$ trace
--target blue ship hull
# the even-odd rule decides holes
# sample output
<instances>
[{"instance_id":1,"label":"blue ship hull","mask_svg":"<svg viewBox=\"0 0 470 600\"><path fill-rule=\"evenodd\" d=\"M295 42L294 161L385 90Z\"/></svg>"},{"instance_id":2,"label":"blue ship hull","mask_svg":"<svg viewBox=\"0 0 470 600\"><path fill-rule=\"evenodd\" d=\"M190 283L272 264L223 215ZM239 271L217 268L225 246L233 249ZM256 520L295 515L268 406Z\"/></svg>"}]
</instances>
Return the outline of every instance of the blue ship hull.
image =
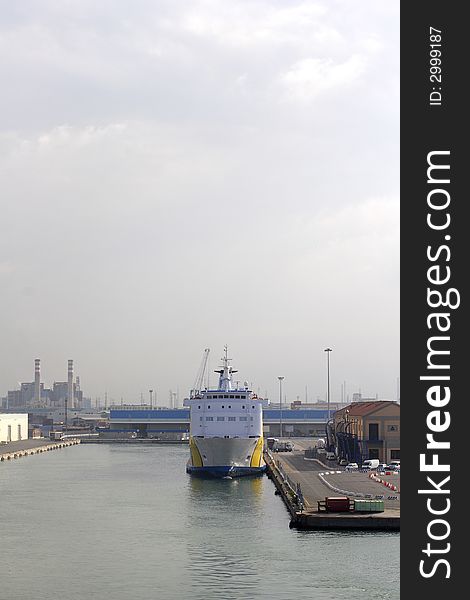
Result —
<instances>
[{"instance_id":1,"label":"blue ship hull","mask_svg":"<svg viewBox=\"0 0 470 600\"><path fill-rule=\"evenodd\" d=\"M219 478L230 477L253 476L258 476L263 474L266 470L266 466L264 465L260 467L239 467L221 466L199 467L195 467L188 464L186 468L186 472L194 476L197 476L203 478Z\"/></svg>"}]
</instances>

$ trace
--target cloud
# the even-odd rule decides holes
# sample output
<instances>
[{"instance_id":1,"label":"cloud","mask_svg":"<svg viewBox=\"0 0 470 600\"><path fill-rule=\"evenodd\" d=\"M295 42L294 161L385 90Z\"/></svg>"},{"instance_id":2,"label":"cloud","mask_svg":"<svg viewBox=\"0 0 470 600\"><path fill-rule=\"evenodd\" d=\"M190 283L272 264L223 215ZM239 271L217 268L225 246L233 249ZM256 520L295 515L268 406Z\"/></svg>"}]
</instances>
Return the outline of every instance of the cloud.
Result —
<instances>
[{"instance_id":1,"label":"cloud","mask_svg":"<svg viewBox=\"0 0 470 600\"><path fill-rule=\"evenodd\" d=\"M321 389L322 367L312 360L312 345L334 344L339 368L350 381L359 380L393 397L398 358L398 223L398 17L395 3L252 0L198 0L190 3L161 0L56 2L7 3L0 26L0 76L5 83L0 100L1 278L8 283L0 296L0 322L8 352L0 353L0 376L5 389L22 379L33 355L41 356L52 372L62 369L62 357L75 356L86 392L101 396L105 384L114 396L137 400L143 389L189 389L203 347L230 343L248 379L271 391L272 375L280 363L291 379ZM382 353L368 351L371 345L382 348ZM190 365L183 375L179 364Z\"/></svg>"},{"instance_id":2,"label":"cloud","mask_svg":"<svg viewBox=\"0 0 470 600\"><path fill-rule=\"evenodd\" d=\"M308 31L313 36L311 40L337 41L340 35L336 30L322 23L321 18L326 14L326 9L322 4L315 2L302 2L289 7L272 5L267 2L233 2L201 1L193 4L176 22L183 30L198 36L213 40L221 45L242 48L252 48L258 46L279 46L287 43L297 45L305 43L305 35Z\"/></svg>"},{"instance_id":3,"label":"cloud","mask_svg":"<svg viewBox=\"0 0 470 600\"><path fill-rule=\"evenodd\" d=\"M317 96L330 90L349 86L360 78L366 70L366 61L364 57L359 55L354 55L341 63L335 63L330 59L305 58L299 61L290 67L288 71L280 76L280 84L285 87L288 98L305 102L310 102Z\"/></svg>"}]
</instances>

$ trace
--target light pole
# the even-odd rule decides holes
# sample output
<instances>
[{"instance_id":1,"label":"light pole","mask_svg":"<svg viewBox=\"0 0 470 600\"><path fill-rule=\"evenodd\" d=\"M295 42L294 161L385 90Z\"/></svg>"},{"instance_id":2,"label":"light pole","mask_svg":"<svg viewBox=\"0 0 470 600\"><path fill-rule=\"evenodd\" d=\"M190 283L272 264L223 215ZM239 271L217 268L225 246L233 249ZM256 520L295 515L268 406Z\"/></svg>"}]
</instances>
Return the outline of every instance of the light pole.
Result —
<instances>
[{"instance_id":1,"label":"light pole","mask_svg":"<svg viewBox=\"0 0 470 600\"><path fill-rule=\"evenodd\" d=\"M332 350L331 348L327 348L324 350L327 354L327 395L328 417L328 422L330 419L330 353Z\"/></svg>"},{"instance_id":2,"label":"light pole","mask_svg":"<svg viewBox=\"0 0 470 600\"><path fill-rule=\"evenodd\" d=\"M153 400L152 398L153 390L151 389L149 390L150 400L150 407L151 409L153 404L152 400Z\"/></svg>"},{"instance_id":3,"label":"light pole","mask_svg":"<svg viewBox=\"0 0 470 600\"><path fill-rule=\"evenodd\" d=\"M280 401L280 438L282 438L282 381L283 381L285 377L283 376L278 376L279 383L280 389L280 397L279 395Z\"/></svg>"}]
</instances>

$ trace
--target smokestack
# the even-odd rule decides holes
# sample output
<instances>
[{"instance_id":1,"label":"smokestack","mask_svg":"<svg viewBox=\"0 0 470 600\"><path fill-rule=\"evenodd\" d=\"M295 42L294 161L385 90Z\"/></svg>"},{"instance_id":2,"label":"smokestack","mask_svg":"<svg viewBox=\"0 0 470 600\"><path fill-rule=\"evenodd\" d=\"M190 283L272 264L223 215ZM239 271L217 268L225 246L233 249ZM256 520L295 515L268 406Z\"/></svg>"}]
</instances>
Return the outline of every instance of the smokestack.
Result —
<instances>
[{"instance_id":1,"label":"smokestack","mask_svg":"<svg viewBox=\"0 0 470 600\"><path fill-rule=\"evenodd\" d=\"M67 395L68 405L69 410L75 409L74 408L74 401L73 378L73 360L68 360L68 391Z\"/></svg>"},{"instance_id":2,"label":"smokestack","mask_svg":"<svg viewBox=\"0 0 470 600\"><path fill-rule=\"evenodd\" d=\"M34 401L36 406L40 406L41 400L40 376L40 359L35 359L35 368L34 391Z\"/></svg>"}]
</instances>

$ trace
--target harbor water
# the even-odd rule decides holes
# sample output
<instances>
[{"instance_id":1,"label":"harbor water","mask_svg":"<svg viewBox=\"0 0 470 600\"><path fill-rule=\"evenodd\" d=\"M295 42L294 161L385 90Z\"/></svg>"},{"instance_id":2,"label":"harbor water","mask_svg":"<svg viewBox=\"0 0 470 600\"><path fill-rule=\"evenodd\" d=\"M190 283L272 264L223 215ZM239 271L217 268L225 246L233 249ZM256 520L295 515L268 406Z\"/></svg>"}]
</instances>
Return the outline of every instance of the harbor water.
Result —
<instances>
[{"instance_id":1,"label":"harbor water","mask_svg":"<svg viewBox=\"0 0 470 600\"><path fill-rule=\"evenodd\" d=\"M194 600L222 599L371 600L399 599L399 536L394 533L305 532L289 529L289 516L271 481L266 477L211 481L194 478L184 473L189 449L183 446L81 445L35 456L26 457L0 467L0 600L43 600L57 597L66 600L149 600L190 598Z\"/></svg>"}]
</instances>

